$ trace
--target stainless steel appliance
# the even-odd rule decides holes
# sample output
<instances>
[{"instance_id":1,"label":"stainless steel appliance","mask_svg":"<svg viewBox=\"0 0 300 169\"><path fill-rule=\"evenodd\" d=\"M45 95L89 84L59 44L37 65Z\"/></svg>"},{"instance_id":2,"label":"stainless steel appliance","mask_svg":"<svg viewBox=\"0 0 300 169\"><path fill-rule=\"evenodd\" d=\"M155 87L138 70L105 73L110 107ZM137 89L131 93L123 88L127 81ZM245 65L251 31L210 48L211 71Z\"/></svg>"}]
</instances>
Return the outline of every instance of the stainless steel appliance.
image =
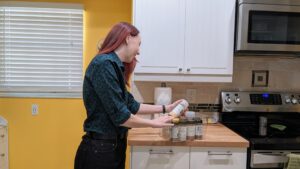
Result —
<instances>
[{"instance_id":1,"label":"stainless steel appliance","mask_svg":"<svg viewBox=\"0 0 300 169\"><path fill-rule=\"evenodd\" d=\"M247 169L269 169L274 168L283 169L284 165L288 160L287 155L291 153L300 153L300 93L268 92L221 92L222 110L220 114L220 122L246 139L251 143L247 153Z\"/></svg>"},{"instance_id":2,"label":"stainless steel appliance","mask_svg":"<svg viewBox=\"0 0 300 169\"><path fill-rule=\"evenodd\" d=\"M236 38L236 45L235 49L238 54L248 53L269 54L279 53L283 53L300 54L300 0L238 0L237 5L237 11Z\"/></svg>"}]
</instances>

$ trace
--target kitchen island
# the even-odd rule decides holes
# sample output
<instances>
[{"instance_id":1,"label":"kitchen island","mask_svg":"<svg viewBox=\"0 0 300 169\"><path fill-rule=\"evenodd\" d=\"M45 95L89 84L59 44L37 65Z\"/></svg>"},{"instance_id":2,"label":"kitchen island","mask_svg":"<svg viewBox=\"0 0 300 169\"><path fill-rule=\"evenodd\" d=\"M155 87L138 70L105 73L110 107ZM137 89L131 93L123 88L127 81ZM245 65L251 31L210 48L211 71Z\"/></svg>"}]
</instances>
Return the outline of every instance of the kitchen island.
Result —
<instances>
[{"instance_id":1,"label":"kitchen island","mask_svg":"<svg viewBox=\"0 0 300 169\"><path fill-rule=\"evenodd\" d=\"M212 169L246 169L247 147L249 147L249 142L237 134L221 124L209 124L203 126L203 137L201 140L197 140L181 142L173 142L162 137L161 134L161 129L145 128L130 129L128 137L128 143L131 147L131 169L155 169L159 168L170 169L195 169L199 168Z\"/></svg>"}]
</instances>

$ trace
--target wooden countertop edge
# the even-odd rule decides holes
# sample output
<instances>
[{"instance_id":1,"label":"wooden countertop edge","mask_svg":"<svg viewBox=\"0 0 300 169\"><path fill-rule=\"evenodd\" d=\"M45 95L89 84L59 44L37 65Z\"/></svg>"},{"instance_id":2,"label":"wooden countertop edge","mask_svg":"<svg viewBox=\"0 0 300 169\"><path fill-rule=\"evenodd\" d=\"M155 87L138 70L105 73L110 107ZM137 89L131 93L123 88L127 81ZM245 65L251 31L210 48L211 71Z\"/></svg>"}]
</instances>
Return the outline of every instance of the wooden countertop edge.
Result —
<instances>
[{"instance_id":1,"label":"wooden countertop edge","mask_svg":"<svg viewBox=\"0 0 300 169\"><path fill-rule=\"evenodd\" d=\"M160 142L154 141L128 141L128 145L133 146L181 146L200 147L228 147L243 148L247 148L249 147L249 143L247 142L226 142L210 141L204 142L190 141L180 142L162 141L158 141Z\"/></svg>"}]
</instances>

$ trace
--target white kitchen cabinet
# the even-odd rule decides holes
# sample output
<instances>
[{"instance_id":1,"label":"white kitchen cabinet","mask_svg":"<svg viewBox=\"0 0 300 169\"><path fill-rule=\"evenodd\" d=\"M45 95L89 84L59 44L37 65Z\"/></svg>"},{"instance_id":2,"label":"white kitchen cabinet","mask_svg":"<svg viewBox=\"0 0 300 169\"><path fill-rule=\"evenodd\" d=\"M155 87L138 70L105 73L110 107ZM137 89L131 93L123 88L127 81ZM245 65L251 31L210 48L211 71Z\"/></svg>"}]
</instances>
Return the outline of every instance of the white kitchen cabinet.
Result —
<instances>
[{"instance_id":1,"label":"white kitchen cabinet","mask_svg":"<svg viewBox=\"0 0 300 169\"><path fill-rule=\"evenodd\" d=\"M7 127L4 126L0 126L0 169L8 169L8 144L7 131Z\"/></svg>"},{"instance_id":2,"label":"white kitchen cabinet","mask_svg":"<svg viewBox=\"0 0 300 169\"><path fill-rule=\"evenodd\" d=\"M189 147L182 147L160 146L132 146L131 149L131 169L188 169L189 167Z\"/></svg>"},{"instance_id":3,"label":"white kitchen cabinet","mask_svg":"<svg viewBox=\"0 0 300 169\"><path fill-rule=\"evenodd\" d=\"M215 147L187 147L157 146L131 146L131 169L246 169L247 149L245 148L235 148L227 147L229 148Z\"/></svg>"},{"instance_id":4,"label":"white kitchen cabinet","mask_svg":"<svg viewBox=\"0 0 300 169\"><path fill-rule=\"evenodd\" d=\"M197 147L193 147L191 148L190 157L190 169L246 169L246 165L247 151L245 148L209 148Z\"/></svg>"},{"instance_id":5,"label":"white kitchen cabinet","mask_svg":"<svg viewBox=\"0 0 300 169\"><path fill-rule=\"evenodd\" d=\"M134 3L134 23L141 32L142 41L140 53L138 57L139 62L135 70L134 80L139 81L162 81L219 82L230 82L232 78L233 49L234 39L235 1L236 0L213 0L209 1L205 0L135 0Z\"/></svg>"},{"instance_id":6,"label":"white kitchen cabinet","mask_svg":"<svg viewBox=\"0 0 300 169\"><path fill-rule=\"evenodd\" d=\"M185 43L185 67L190 70L190 74L203 74L228 75L232 74L232 69L234 45L234 34L235 12L235 0L186 0L186 20Z\"/></svg>"},{"instance_id":7,"label":"white kitchen cabinet","mask_svg":"<svg viewBox=\"0 0 300 169\"><path fill-rule=\"evenodd\" d=\"M183 69L184 57L183 59L184 51L183 43L184 41L184 14L184 0L135 0L135 4L134 9L135 9L134 22L136 26L140 31L142 39L140 54L138 57L139 62L136 68L136 73L172 73L170 74L180 73L179 69Z\"/></svg>"}]
</instances>

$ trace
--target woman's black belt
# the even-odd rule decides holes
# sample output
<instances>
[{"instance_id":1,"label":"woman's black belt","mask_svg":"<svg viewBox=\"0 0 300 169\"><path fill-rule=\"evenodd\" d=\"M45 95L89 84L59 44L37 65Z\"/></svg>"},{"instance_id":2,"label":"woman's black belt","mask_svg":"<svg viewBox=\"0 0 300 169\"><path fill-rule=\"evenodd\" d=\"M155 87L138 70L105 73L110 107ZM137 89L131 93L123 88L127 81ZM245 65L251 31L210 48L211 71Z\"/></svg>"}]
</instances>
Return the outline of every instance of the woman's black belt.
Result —
<instances>
[{"instance_id":1,"label":"woman's black belt","mask_svg":"<svg viewBox=\"0 0 300 169\"><path fill-rule=\"evenodd\" d=\"M91 138L94 139L100 140L105 139L103 140L118 139L122 139L127 137L127 132L116 135L111 135L101 134L94 132L86 132L86 135Z\"/></svg>"}]
</instances>

